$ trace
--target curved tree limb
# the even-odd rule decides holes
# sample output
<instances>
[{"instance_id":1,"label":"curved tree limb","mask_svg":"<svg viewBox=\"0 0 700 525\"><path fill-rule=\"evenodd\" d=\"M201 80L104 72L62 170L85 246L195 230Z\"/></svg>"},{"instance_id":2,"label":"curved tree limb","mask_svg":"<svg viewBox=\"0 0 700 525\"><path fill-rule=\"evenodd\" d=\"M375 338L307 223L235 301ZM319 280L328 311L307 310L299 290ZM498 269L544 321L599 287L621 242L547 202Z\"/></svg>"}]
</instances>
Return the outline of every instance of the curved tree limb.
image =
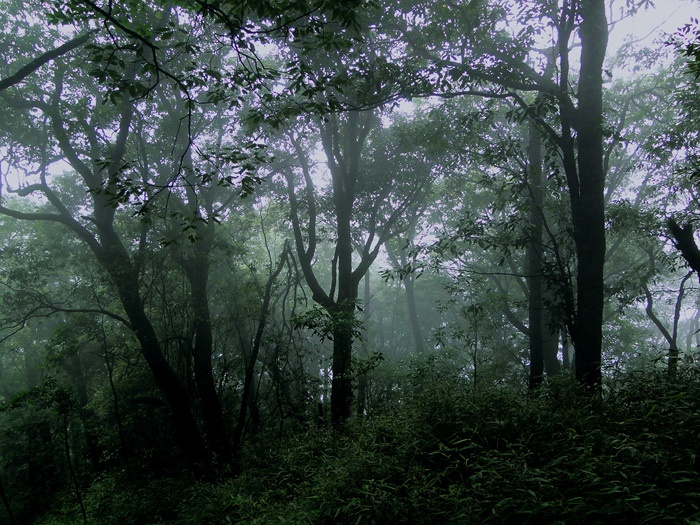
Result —
<instances>
[{"instance_id":1,"label":"curved tree limb","mask_svg":"<svg viewBox=\"0 0 700 525\"><path fill-rule=\"evenodd\" d=\"M93 30L83 35L75 38L56 48L45 52L18 70L16 73L5 79L0 79L0 91L5 90L23 81L28 76L45 64L83 45L95 34L100 30Z\"/></svg>"}]
</instances>

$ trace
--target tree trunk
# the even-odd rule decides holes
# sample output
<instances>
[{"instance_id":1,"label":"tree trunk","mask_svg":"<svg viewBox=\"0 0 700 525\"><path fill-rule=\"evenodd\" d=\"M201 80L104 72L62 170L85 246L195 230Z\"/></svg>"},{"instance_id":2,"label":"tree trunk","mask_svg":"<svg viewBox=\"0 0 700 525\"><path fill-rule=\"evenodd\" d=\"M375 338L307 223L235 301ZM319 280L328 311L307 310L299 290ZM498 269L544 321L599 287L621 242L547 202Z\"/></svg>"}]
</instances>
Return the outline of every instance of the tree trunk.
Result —
<instances>
[{"instance_id":1,"label":"tree trunk","mask_svg":"<svg viewBox=\"0 0 700 525\"><path fill-rule=\"evenodd\" d=\"M352 399L352 349L355 327L355 313L359 283L377 256L382 245L394 234L392 230L405 207L401 206L381 225L374 224L361 252L359 264L353 271L353 242L352 232L357 180L359 176L361 154L369 133L379 122L373 112L349 111L342 130L339 125L341 121L337 115L329 115L321 126L321 139L332 180L332 199L336 230L335 254L331 263L331 284L328 293L321 286L313 269L313 263L316 247L317 206L313 180L306 152L297 138L289 136L297 155L306 188L308 219L306 236L302 231L297 197L294 190L294 171L290 168L286 172L292 224L297 252L303 275L312 293L313 300L324 308L331 318L333 341L333 356L331 386L331 419L334 425L342 424L350 415Z\"/></svg>"},{"instance_id":2,"label":"tree trunk","mask_svg":"<svg viewBox=\"0 0 700 525\"><path fill-rule=\"evenodd\" d=\"M419 354L423 353L425 349L425 344L418 315L415 294L415 285L414 287L415 277L411 274L407 274L402 281L404 286L410 326L413 337L415 351ZM402 268L406 266L407 262L405 253L401 250L398 257L390 242L386 242L385 246L390 261L395 268Z\"/></svg>"},{"instance_id":3,"label":"tree trunk","mask_svg":"<svg viewBox=\"0 0 700 525\"><path fill-rule=\"evenodd\" d=\"M352 373L351 362L353 338L352 329L354 323L355 307L355 301L346 300L345 303L341 303L331 314L333 321L333 354L331 388L331 421L334 426L338 426L350 417L353 394L352 389Z\"/></svg>"},{"instance_id":4,"label":"tree trunk","mask_svg":"<svg viewBox=\"0 0 700 525\"><path fill-rule=\"evenodd\" d=\"M603 275L606 244L605 237L604 194L605 182L603 140L602 71L607 44L607 24L604 0L585 0L581 2L583 19L580 27L581 49L581 66L578 90L579 103L575 123L577 134L577 144L578 188L570 186L575 245L578 260L577 277L577 306L571 334L575 349L576 377L592 391L599 392L601 384L602 332L604 297Z\"/></svg>"},{"instance_id":5,"label":"tree trunk","mask_svg":"<svg viewBox=\"0 0 700 525\"><path fill-rule=\"evenodd\" d=\"M272 289L275 282L284 267L289 247L285 245L284 251L276 268L270 272L266 285L258 325L250 357L246 367L242 396L237 425L234 430L233 440L234 450L234 456L239 457L246 423L247 412L250 408L252 414L256 408L253 403L254 378L255 366L257 362L264 332L268 320L270 303L272 296ZM259 421L259 415L255 416Z\"/></svg>"},{"instance_id":6,"label":"tree trunk","mask_svg":"<svg viewBox=\"0 0 700 525\"><path fill-rule=\"evenodd\" d=\"M529 127L528 163L527 174L531 205L529 221L530 225L530 237L527 247L527 271L529 323L529 341L530 363L529 390L533 391L542 384L544 370L544 344L542 267L543 207L544 198L542 187L542 147L540 134L532 122Z\"/></svg>"},{"instance_id":7,"label":"tree trunk","mask_svg":"<svg viewBox=\"0 0 700 525\"><path fill-rule=\"evenodd\" d=\"M208 297L207 284L209 272L209 260L208 245L199 247L203 250L189 260L185 269L190 285L194 311L195 341L193 351L194 374L203 417L206 436L212 451L216 454L223 463L229 462L231 458L226 429L214 379L212 366L213 340L211 318Z\"/></svg>"},{"instance_id":8,"label":"tree trunk","mask_svg":"<svg viewBox=\"0 0 700 525\"><path fill-rule=\"evenodd\" d=\"M561 373L562 365L558 357L559 347L559 329L553 329L552 316L550 311L546 309L543 312L543 348L544 370L546 375L550 377Z\"/></svg>"},{"instance_id":9,"label":"tree trunk","mask_svg":"<svg viewBox=\"0 0 700 525\"><path fill-rule=\"evenodd\" d=\"M64 450L71 479L73 483L74 491L83 519L83 523L87 524L88 522L86 511L81 492L79 481L76 474L71 457L68 430L68 420L67 409L64 409L63 418L63 438Z\"/></svg>"},{"instance_id":10,"label":"tree trunk","mask_svg":"<svg viewBox=\"0 0 700 525\"><path fill-rule=\"evenodd\" d=\"M80 354L77 353L70 356L63 364L64 369L72 379L75 392L78 404L77 408L77 412L84 429L86 442L88 449L93 471L97 473L102 469L100 464L102 448L99 443L99 437L96 426L97 416L94 410L89 407L89 397L87 391L87 378L83 368Z\"/></svg>"},{"instance_id":11,"label":"tree trunk","mask_svg":"<svg viewBox=\"0 0 700 525\"><path fill-rule=\"evenodd\" d=\"M668 218L667 224L674 238L676 247L681 253L693 270L697 273L700 279L700 250L696 244L692 225L688 224L683 227L679 226L672 218Z\"/></svg>"},{"instance_id":12,"label":"tree trunk","mask_svg":"<svg viewBox=\"0 0 700 525\"><path fill-rule=\"evenodd\" d=\"M103 249L97 252L98 258L107 271L115 286L134 333L140 344L141 352L145 359L159 388L171 409L175 440L191 467L198 469L209 461L208 454L192 412L189 395L165 357L163 353L155 331L145 311L144 304L139 291L138 276L126 251L110 226L101 225L100 234Z\"/></svg>"},{"instance_id":13,"label":"tree trunk","mask_svg":"<svg viewBox=\"0 0 700 525\"><path fill-rule=\"evenodd\" d=\"M672 381L676 378L679 358L678 329L682 309L682 305L685 294L685 284L694 273L691 271L685 275L681 282L675 304L672 331L670 332L654 312L653 297L646 283L642 287L647 300L646 313L649 318L661 333L668 344L668 378ZM653 272L653 259L650 252L650 259L652 266L651 272Z\"/></svg>"}]
</instances>

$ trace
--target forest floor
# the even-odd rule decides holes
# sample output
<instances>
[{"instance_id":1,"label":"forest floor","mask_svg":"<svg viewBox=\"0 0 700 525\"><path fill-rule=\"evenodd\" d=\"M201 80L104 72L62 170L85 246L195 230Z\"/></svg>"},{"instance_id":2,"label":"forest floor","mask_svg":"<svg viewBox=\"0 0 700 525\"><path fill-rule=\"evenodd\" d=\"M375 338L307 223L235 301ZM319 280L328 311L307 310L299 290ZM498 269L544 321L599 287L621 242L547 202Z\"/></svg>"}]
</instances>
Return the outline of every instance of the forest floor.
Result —
<instances>
[{"instance_id":1,"label":"forest floor","mask_svg":"<svg viewBox=\"0 0 700 525\"><path fill-rule=\"evenodd\" d=\"M127 484L121 472L104 476L85 491L83 497L89 523L122 525L171 524L355 523L570 524L687 524L700 523L700 376L689 373L671 383L660 374L636 374L618 381L594 402L568 380L553 381L534 397L496 389L475 396L449 381L432 381L404 400L371 416L350 422L343 433L317 427L285 437L258 434L247 448L241 474L210 481L198 480L189 475L144 478ZM67 493L62 506L38 522L44 525L84 523L73 496Z\"/></svg>"}]
</instances>

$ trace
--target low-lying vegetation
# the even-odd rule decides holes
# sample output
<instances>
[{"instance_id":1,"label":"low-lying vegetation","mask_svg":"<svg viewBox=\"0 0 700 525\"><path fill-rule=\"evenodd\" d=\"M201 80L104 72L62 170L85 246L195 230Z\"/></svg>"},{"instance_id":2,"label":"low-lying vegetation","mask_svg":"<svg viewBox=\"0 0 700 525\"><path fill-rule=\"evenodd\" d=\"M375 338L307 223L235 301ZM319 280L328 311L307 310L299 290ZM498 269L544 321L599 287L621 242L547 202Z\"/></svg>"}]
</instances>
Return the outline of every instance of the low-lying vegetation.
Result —
<instances>
[{"instance_id":1,"label":"low-lying vegetation","mask_svg":"<svg viewBox=\"0 0 700 525\"><path fill-rule=\"evenodd\" d=\"M700 450L700 376L688 373L671 384L664 375L640 374L621 378L595 402L565 377L551 382L533 397L496 389L475 395L457 381L438 377L421 383L410 396L384 413L352 421L342 433L323 427L283 438L259 434L245 452L241 474L203 482L187 475L126 482L121 472L113 472L93 484L84 496L89 523L121 525L155 523L189 524L272 523L518 523L586 524L603 523L700 523L700 469L696 458ZM73 496L67 493L62 504L39 523L45 525L83 522Z\"/></svg>"}]
</instances>

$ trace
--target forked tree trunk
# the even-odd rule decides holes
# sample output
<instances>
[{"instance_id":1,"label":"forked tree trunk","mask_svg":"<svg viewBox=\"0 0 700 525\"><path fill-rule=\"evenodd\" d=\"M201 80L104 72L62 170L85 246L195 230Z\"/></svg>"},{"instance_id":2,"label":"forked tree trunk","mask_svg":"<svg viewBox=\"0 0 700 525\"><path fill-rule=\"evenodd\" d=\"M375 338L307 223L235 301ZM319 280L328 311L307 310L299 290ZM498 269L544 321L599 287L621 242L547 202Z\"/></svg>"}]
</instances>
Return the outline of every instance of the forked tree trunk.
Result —
<instances>
[{"instance_id":1,"label":"forked tree trunk","mask_svg":"<svg viewBox=\"0 0 700 525\"><path fill-rule=\"evenodd\" d=\"M173 424L175 441L192 468L200 469L209 460L205 445L192 412L189 394L164 356L155 331L145 312L144 305L139 292L138 280L131 270L129 258L106 256L102 261L114 282L133 331L140 344L142 353L157 385L165 398L171 411L171 419Z\"/></svg>"},{"instance_id":2,"label":"forked tree trunk","mask_svg":"<svg viewBox=\"0 0 700 525\"><path fill-rule=\"evenodd\" d=\"M188 261L185 270L190 285L194 311L195 340L193 350L194 376L201 407L206 436L212 451L222 463L228 463L231 459L231 452L212 368L213 340L212 325L208 297L207 284L209 273L208 247L201 247L206 251L197 255Z\"/></svg>"}]
</instances>

